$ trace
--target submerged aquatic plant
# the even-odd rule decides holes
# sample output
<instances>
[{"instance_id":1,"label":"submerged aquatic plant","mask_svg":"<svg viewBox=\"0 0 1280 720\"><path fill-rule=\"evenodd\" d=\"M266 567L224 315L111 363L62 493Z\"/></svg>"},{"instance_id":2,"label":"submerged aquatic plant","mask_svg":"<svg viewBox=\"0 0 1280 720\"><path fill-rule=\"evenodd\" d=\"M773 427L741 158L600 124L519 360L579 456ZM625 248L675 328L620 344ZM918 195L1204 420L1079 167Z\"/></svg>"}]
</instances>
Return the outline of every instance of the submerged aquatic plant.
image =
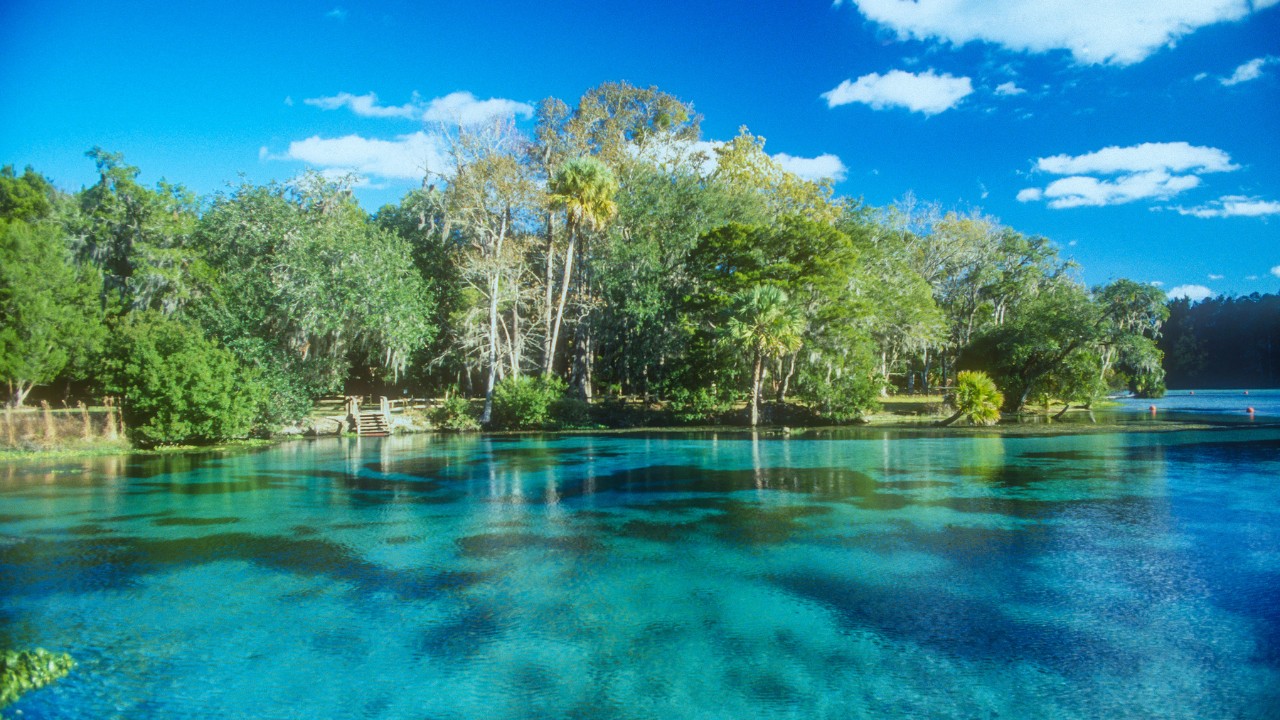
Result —
<instances>
[{"instance_id":1,"label":"submerged aquatic plant","mask_svg":"<svg viewBox=\"0 0 1280 720\"><path fill-rule=\"evenodd\" d=\"M15 701L26 692L38 689L67 675L75 664L74 660L66 653L53 653L38 648L31 651L21 651L7 650L0 654L0 709Z\"/></svg>"}]
</instances>

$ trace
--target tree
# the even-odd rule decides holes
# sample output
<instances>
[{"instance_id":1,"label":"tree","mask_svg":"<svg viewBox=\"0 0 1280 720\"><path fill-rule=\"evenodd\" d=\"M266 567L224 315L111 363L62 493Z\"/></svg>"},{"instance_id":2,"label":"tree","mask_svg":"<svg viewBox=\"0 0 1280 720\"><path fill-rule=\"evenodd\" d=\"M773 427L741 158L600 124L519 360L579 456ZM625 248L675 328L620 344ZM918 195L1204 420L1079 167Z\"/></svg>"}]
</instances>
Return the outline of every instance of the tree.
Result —
<instances>
[{"instance_id":1,"label":"tree","mask_svg":"<svg viewBox=\"0 0 1280 720\"><path fill-rule=\"evenodd\" d=\"M32 224L19 220L0 219L0 374L9 384L9 405L20 408L33 386L50 382L69 366L83 365L97 350L105 333L99 299L102 279L93 271L75 264L56 226L50 223Z\"/></svg>"},{"instance_id":2,"label":"tree","mask_svg":"<svg viewBox=\"0 0 1280 720\"><path fill-rule=\"evenodd\" d=\"M749 352L752 357L751 426L759 425L761 388L765 361L796 351L801 347L804 321L796 306L791 304L786 293L773 285L759 285L735 296L734 311L727 324L728 335L737 346Z\"/></svg>"},{"instance_id":3,"label":"tree","mask_svg":"<svg viewBox=\"0 0 1280 720\"><path fill-rule=\"evenodd\" d=\"M459 255L461 276L477 300L484 303L483 321L466 323L479 331L473 334L482 344L487 375L482 423L488 424L492 416L493 394L502 369L499 358L504 328L511 358L512 375L519 374L526 336L521 324L521 297L524 254L522 243L532 235L520 231L535 215L536 190L530 166L526 162L528 141L516 131L509 117L486 126L460 127L446 136L449 161L445 207L447 221L459 234L462 244ZM510 325L504 325L503 305L509 309ZM467 314L468 320L481 320L476 314Z\"/></svg>"},{"instance_id":4,"label":"tree","mask_svg":"<svg viewBox=\"0 0 1280 720\"><path fill-rule=\"evenodd\" d=\"M429 343L437 330L431 321L434 304L432 288L416 270L408 242L373 224L342 186L313 175L291 185L241 186L228 194L216 195L194 234L210 272L202 280L200 297L185 312L243 361L259 370L272 401L265 406L281 413L280 420L295 419L306 412L315 396L339 390L352 362L383 369L394 379L404 371L414 352Z\"/></svg>"},{"instance_id":5,"label":"tree","mask_svg":"<svg viewBox=\"0 0 1280 720\"><path fill-rule=\"evenodd\" d=\"M123 303L125 309L159 309L171 314L190 301L200 290L191 281L205 273L198 265L201 257L190 240L198 218L199 204L194 196L182 187L161 181L154 190L138 184L139 168L125 164L123 155L96 147L85 154L97 164L100 181L78 194L78 211L65 222L82 259L91 261L101 269L104 277L104 301Z\"/></svg>"},{"instance_id":6,"label":"tree","mask_svg":"<svg viewBox=\"0 0 1280 720\"><path fill-rule=\"evenodd\" d=\"M599 231L617 212L616 196L619 185L612 172L600 161L587 157L568 161L558 169L549 186L551 205L565 211L568 240L558 302L549 346L554 352L562 323L566 302L573 279L572 271L575 256L589 257L587 243L589 231ZM585 261L580 263L579 276L587 275L586 281L580 278L577 283L580 300L584 307L578 323L578 336L575 344L574 383L579 396L589 399L591 394L590 366L592 349L590 335L590 298L584 296L589 292L590 269ZM543 373L550 373L550 357Z\"/></svg>"}]
</instances>

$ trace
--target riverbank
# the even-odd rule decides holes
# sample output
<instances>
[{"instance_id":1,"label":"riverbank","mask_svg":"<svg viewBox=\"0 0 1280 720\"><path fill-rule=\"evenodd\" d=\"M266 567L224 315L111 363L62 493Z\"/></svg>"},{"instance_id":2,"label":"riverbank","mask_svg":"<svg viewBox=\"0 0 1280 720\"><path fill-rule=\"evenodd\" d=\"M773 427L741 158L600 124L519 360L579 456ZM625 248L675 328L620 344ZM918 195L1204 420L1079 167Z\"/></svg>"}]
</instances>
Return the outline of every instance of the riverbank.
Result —
<instances>
[{"instance_id":1,"label":"riverbank","mask_svg":"<svg viewBox=\"0 0 1280 720\"><path fill-rule=\"evenodd\" d=\"M946 417L941 396L892 396L882 400L882 408L859 422L842 424L778 423L756 427L753 431L764 437L824 438L839 439L867 430L886 430L906 436L935 437L1035 437L1114 433L1151 433L1247 427L1275 427L1277 422L1242 422L1226 416L1215 422L1202 416L1182 417L1177 413L1164 413L1157 419L1115 412L1116 404L1111 402L1094 410L1072 409L1058 418L1056 409L1005 415L999 424L990 426L959 424L942 427L936 423ZM213 445L174 445L143 449L129 446L124 439L50 448L0 449L0 462L48 461L120 456L139 457L256 450L291 441L343 436L338 434L307 436L281 434L269 439L234 440ZM645 424L624 421L615 426L601 425L581 428L459 432L419 426L397 428L403 432L493 436L497 437L546 434L585 435L592 434L615 435L654 433L751 433L753 428L737 423L711 423L700 425L667 423Z\"/></svg>"}]
</instances>

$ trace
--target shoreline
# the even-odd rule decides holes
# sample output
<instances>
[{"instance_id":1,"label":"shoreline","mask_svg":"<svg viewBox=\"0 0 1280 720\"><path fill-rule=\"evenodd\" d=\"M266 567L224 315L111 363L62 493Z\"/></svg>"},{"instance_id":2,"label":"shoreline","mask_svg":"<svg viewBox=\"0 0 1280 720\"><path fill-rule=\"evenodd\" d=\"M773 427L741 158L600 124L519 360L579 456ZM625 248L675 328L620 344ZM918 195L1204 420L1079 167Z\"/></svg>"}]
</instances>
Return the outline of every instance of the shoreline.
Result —
<instances>
[{"instance_id":1,"label":"shoreline","mask_svg":"<svg viewBox=\"0 0 1280 720\"><path fill-rule=\"evenodd\" d=\"M902 439L917 437L1022 438L1124 433L1138 434L1195 431L1270 429L1280 427L1280 420L1247 422L1225 419L1221 422L1172 419L1155 421L1137 420L1118 422L1113 418L1091 423L1057 419L1039 414L1012 416L990 426L954 424L940 427L935 416L878 413L866 422L837 425L805 426L768 425L755 428L739 425L668 426L489 431L467 431L429 430L401 433L391 436L426 435L513 438L536 436L639 435L647 434L690 435L717 433L740 435L757 435L763 438L808 440L829 439L850 439L863 432L887 431L902 435ZM143 449L122 447L69 448L29 451L0 450L0 464L87 459L106 457L151 457L256 451L292 442L334 439L360 439L352 434L314 436L278 436L267 439L245 439L205 446L184 445ZM1067 414L1079 418L1079 410Z\"/></svg>"}]
</instances>

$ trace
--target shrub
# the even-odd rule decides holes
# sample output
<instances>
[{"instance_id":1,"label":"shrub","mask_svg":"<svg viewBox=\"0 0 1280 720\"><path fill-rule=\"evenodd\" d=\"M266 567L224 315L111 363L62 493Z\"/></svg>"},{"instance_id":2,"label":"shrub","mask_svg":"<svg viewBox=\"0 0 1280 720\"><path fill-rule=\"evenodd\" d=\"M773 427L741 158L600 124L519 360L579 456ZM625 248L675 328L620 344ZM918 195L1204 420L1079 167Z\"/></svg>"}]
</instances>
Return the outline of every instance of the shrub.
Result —
<instances>
[{"instance_id":1,"label":"shrub","mask_svg":"<svg viewBox=\"0 0 1280 720\"><path fill-rule=\"evenodd\" d=\"M1000 419L1000 409L1004 401L1004 396L997 388L994 382L984 371L960 371L957 376L957 384L952 399L956 412L942 424L949 424L963 417L967 417L973 424L994 425Z\"/></svg>"},{"instance_id":2,"label":"shrub","mask_svg":"<svg viewBox=\"0 0 1280 720\"><path fill-rule=\"evenodd\" d=\"M812 381L805 384L802 396L825 417L838 422L847 422L860 419L880 408L878 400L882 383L870 373L852 370L830 378L820 377L806 378Z\"/></svg>"},{"instance_id":3,"label":"shrub","mask_svg":"<svg viewBox=\"0 0 1280 720\"><path fill-rule=\"evenodd\" d=\"M733 408L731 398L712 389L702 388L691 390L684 388L677 388L672 391L668 401L668 407L677 423L698 423L717 422Z\"/></svg>"},{"instance_id":4,"label":"shrub","mask_svg":"<svg viewBox=\"0 0 1280 720\"><path fill-rule=\"evenodd\" d=\"M579 398L565 395L554 401L551 407L551 417L556 427L564 429L585 429L597 427L591 416L589 403Z\"/></svg>"},{"instance_id":5,"label":"shrub","mask_svg":"<svg viewBox=\"0 0 1280 720\"><path fill-rule=\"evenodd\" d=\"M210 443L248 435L257 417L261 392L255 374L246 371L231 352L204 337L198 328L149 312L131 316L117 327L106 369L108 391L121 396L123 417L133 439L145 446L173 443Z\"/></svg>"},{"instance_id":6,"label":"shrub","mask_svg":"<svg viewBox=\"0 0 1280 720\"><path fill-rule=\"evenodd\" d=\"M439 429L454 431L471 431L478 430L480 426L478 421L472 411L470 401L460 393L455 393L448 396L441 405L432 412L432 420Z\"/></svg>"},{"instance_id":7,"label":"shrub","mask_svg":"<svg viewBox=\"0 0 1280 720\"><path fill-rule=\"evenodd\" d=\"M552 427L554 423L553 406L564 397L566 386L563 380L555 377L540 377L512 376L505 379L494 388L491 427L498 429L538 429Z\"/></svg>"}]
</instances>

